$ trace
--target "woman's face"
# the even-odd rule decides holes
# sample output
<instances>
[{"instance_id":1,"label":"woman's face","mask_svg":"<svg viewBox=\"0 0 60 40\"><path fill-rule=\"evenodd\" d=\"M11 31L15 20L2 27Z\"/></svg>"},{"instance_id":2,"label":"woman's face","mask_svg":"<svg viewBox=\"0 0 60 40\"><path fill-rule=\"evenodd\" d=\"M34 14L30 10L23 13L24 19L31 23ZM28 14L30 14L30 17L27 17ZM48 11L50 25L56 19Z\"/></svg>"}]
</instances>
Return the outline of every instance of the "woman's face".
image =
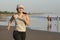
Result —
<instances>
[{"instance_id":1,"label":"woman's face","mask_svg":"<svg viewBox=\"0 0 60 40\"><path fill-rule=\"evenodd\" d=\"M24 8L20 7L19 9L18 7L18 12L21 13L24 11Z\"/></svg>"}]
</instances>

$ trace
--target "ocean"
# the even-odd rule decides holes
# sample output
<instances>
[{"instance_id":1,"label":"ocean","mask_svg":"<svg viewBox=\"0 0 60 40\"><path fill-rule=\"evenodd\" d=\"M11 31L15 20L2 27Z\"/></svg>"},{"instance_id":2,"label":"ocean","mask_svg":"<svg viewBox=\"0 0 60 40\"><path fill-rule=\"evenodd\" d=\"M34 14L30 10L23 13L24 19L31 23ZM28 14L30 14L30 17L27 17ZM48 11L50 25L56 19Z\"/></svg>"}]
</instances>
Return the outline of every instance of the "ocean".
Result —
<instances>
[{"instance_id":1,"label":"ocean","mask_svg":"<svg viewBox=\"0 0 60 40\"><path fill-rule=\"evenodd\" d=\"M37 30L48 31L47 28L48 22L47 17L43 16L29 16L30 20L30 26L26 26L29 28L33 30ZM52 17L52 22L51 20L52 27L50 31L51 32L60 32L60 26L59 23L60 25L60 20L57 21L56 18L58 17ZM7 26L8 24L8 22L11 17L12 16L6 16L2 17L5 18L5 21L0 21L0 25ZM11 27L12 26L14 26L15 25L13 20Z\"/></svg>"}]
</instances>

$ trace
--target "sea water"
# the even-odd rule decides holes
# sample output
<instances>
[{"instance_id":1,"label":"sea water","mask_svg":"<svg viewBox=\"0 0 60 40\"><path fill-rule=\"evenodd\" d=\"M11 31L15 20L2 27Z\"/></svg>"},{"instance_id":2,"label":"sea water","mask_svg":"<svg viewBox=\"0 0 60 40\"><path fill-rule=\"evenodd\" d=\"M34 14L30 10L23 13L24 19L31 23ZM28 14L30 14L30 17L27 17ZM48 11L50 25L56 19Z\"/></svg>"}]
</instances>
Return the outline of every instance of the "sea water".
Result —
<instances>
[{"instance_id":1,"label":"sea water","mask_svg":"<svg viewBox=\"0 0 60 40\"><path fill-rule=\"evenodd\" d=\"M30 20L30 24L29 28L35 30L37 30L48 31L47 28L48 22L47 17L41 16L29 16ZM60 32L60 21L57 22L56 17L52 17L52 22L51 20L52 27L50 31L53 32ZM7 26L8 24L8 22L11 17L12 16L7 16L3 17L6 18L6 21L0 21L0 25ZM13 27L15 25L13 20L12 25Z\"/></svg>"}]
</instances>

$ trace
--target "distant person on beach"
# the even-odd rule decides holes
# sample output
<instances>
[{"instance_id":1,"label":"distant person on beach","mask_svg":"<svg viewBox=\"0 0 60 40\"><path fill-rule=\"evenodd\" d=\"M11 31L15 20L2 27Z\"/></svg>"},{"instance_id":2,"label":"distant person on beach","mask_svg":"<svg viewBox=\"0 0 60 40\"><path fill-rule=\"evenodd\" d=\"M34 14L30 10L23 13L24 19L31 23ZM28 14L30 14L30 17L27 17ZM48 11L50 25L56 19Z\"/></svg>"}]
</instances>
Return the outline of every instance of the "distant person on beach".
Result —
<instances>
[{"instance_id":1,"label":"distant person on beach","mask_svg":"<svg viewBox=\"0 0 60 40\"><path fill-rule=\"evenodd\" d=\"M12 16L10 20L8 23L8 30L10 30L11 24L14 19L15 22L15 30L13 32L13 36L14 40L25 40L26 36L26 26L29 26L30 24L29 18L27 13L24 12L24 6L19 4L17 5L17 9L16 9L18 13L19 14L15 14L13 15Z\"/></svg>"},{"instance_id":2,"label":"distant person on beach","mask_svg":"<svg viewBox=\"0 0 60 40\"><path fill-rule=\"evenodd\" d=\"M48 19L48 25L47 30L50 31L51 29L51 18L48 14L47 21Z\"/></svg>"}]
</instances>

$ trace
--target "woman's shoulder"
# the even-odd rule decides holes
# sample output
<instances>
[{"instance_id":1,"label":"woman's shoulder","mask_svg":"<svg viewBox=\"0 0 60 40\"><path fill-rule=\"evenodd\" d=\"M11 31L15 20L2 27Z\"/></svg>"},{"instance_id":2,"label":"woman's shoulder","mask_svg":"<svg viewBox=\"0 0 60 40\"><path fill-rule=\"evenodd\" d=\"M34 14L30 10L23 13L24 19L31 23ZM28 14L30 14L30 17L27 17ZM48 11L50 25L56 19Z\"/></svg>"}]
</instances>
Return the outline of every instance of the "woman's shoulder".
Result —
<instances>
[{"instance_id":1,"label":"woman's shoulder","mask_svg":"<svg viewBox=\"0 0 60 40\"><path fill-rule=\"evenodd\" d=\"M17 14L13 14L12 17L14 17L14 18L18 16Z\"/></svg>"},{"instance_id":2,"label":"woman's shoulder","mask_svg":"<svg viewBox=\"0 0 60 40\"><path fill-rule=\"evenodd\" d=\"M13 14L12 16L19 16L17 14Z\"/></svg>"}]
</instances>

